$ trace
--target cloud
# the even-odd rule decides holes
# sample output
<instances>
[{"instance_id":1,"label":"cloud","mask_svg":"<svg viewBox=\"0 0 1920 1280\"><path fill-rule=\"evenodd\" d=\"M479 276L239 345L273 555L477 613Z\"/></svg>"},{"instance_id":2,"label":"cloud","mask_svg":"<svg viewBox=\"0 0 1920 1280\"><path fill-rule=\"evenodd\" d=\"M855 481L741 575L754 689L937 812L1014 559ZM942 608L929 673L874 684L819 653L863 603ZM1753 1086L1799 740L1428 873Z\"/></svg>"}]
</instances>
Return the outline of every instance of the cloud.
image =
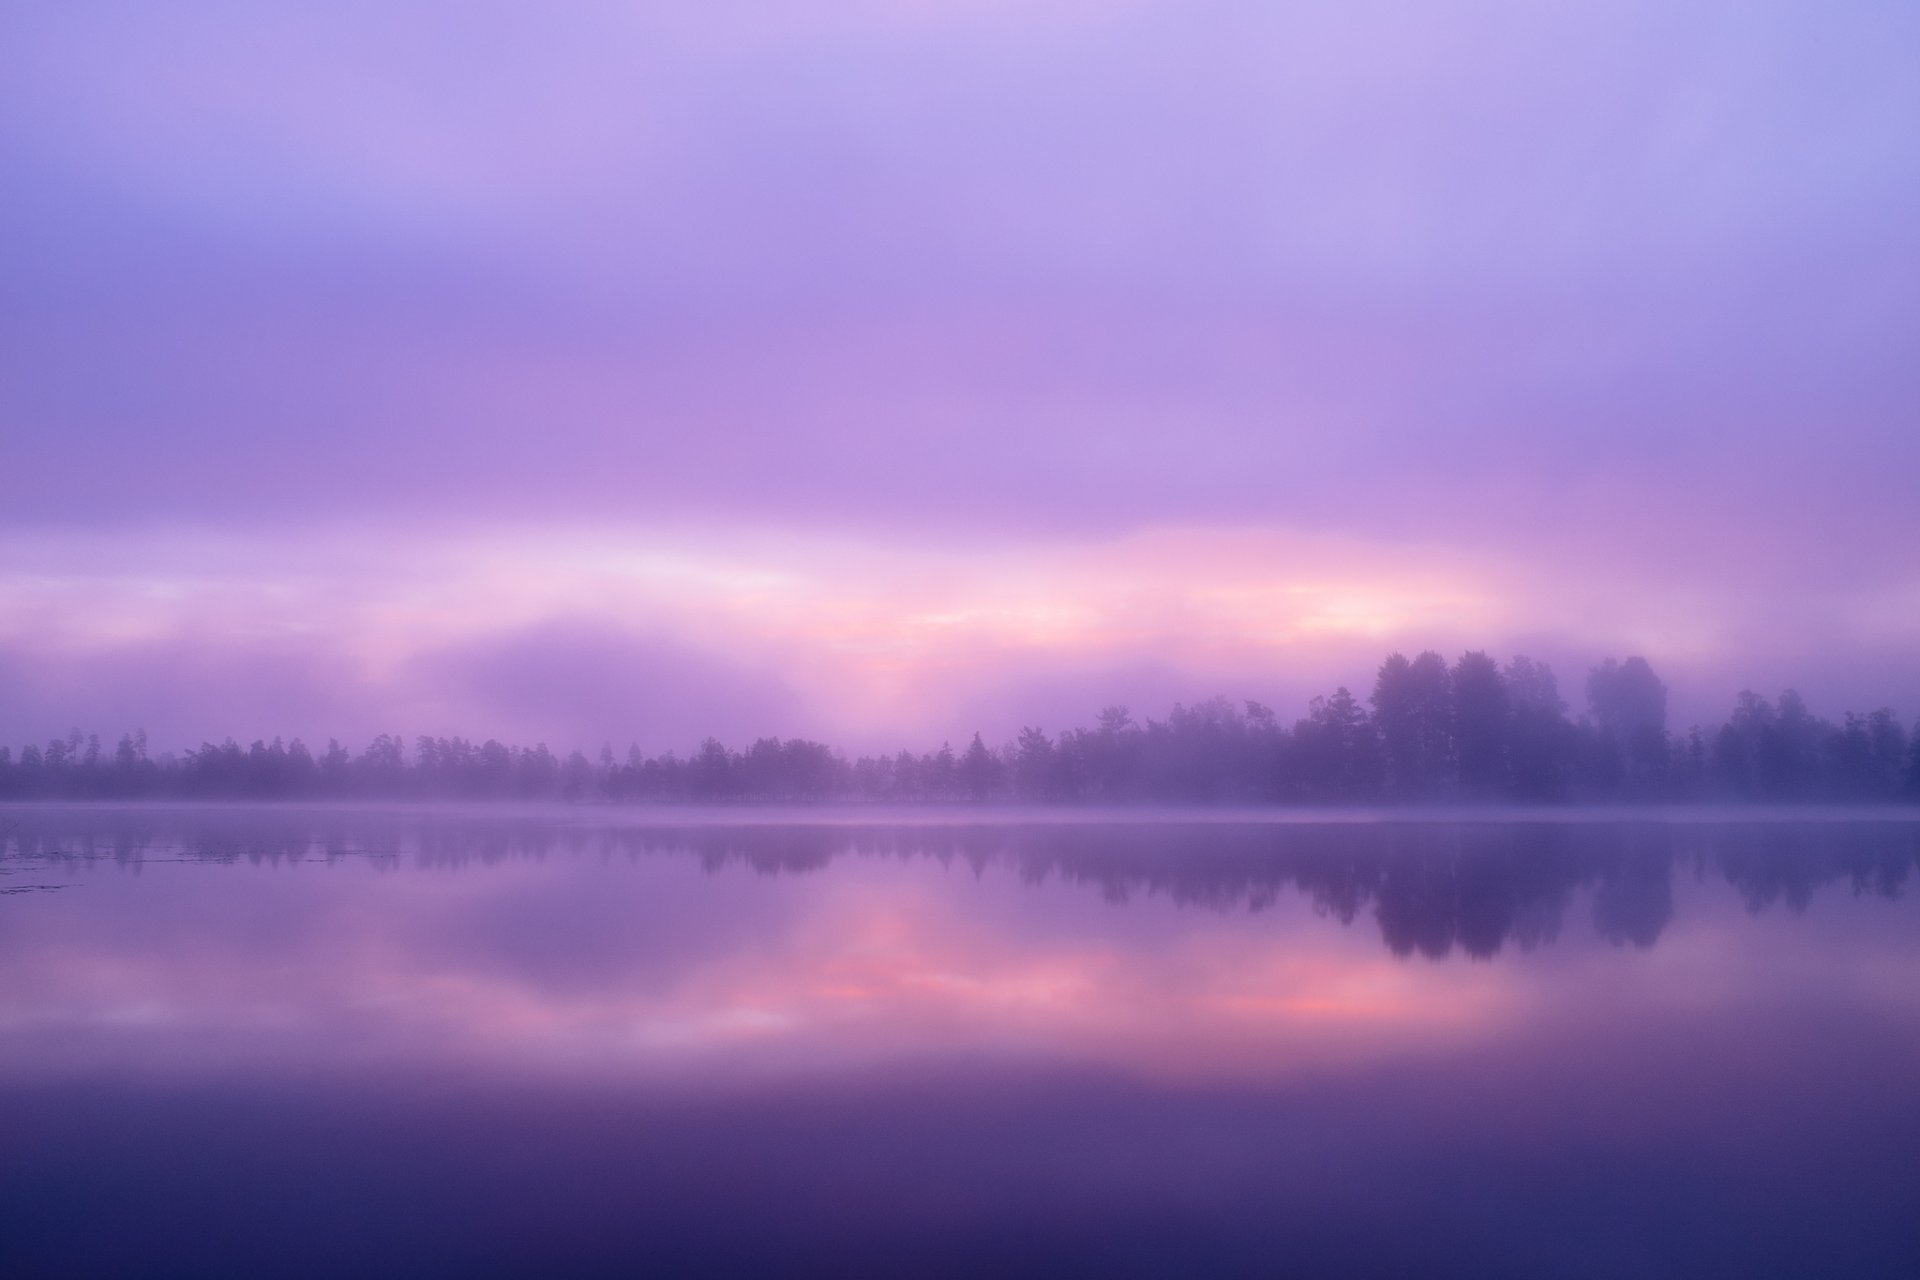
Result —
<instances>
[{"instance_id":1,"label":"cloud","mask_svg":"<svg viewBox=\"0 0 1920 1280\"><path fill-rule=\"evenodd\" d=\"M0 564L0 726L17 737L146 726L159 744L279 734L361 741L381 731L547 741L557 749L636 741L649 751L690 749L710 733L737 744L765 734L818 737L858 751L916 747L981 731L997 743L1026 723L1057 730L1120 701L1143 717L1218 693L1266 702L1287 719L1339 683L1365 694L1380 657L1391 649L1523 653L1553 662L1575 702L1585 667L1607 655L1645 654L1673 683L1675 720L1718 720L1739 688L1799 687L1825 715L1882 704L1920 708L1920 676L1907 659L1920 627L1914 590L1863 589L1843 572L1786 598L1737 580L1698 589L1598 563L1573 571L1516 554L1503 559L1460 556L1422 543L1289 536L1256 527L1163 528L1125 537L1046 545L999 538L965 550L805 536L789 528L706 535L700 528L493 526L484 532L372 531L134 540L112 532L14 542Z\"/></svg>"},{"instance_id":2,"label":"cloud","mask_svg":"<svg viewBox=\"0 0 1920 1280\"><path fill-rule=\"evenodd\" d=\"M994 716L992 687L1038 687L1111 671L1125 701L1274 668L1330 674L1390 643L1467 645L1546 635L1574 655L1633 648L1731 683L1743 647L1811 684L1913 637L1920 380L1903 338L1920 326L1920 141L1912 11L1798 4L1465 5L1072 4L875 0L812 15L786 6L578 5L532 17L515 5L279 11L213 3L159 18L137 7L14 6L0 28L0 436L7 483L0 509L0 632L39 655L11 702L59 718L170 645L191 686L202 663L262 662L248 696L202 698L245 724L253 702L365 731L379 715L559 737L621 718L699 734L735 723L724 699L702 726L639 693L605 714L545 649L619 676L628 641L715 698L739 676L780 723L935 728L936 716ZM635 543L678 566L647 579L579 570ZM530 547L498 573L471 571L485 534ZM1289 595L1305 548L1327 558L1317 599ZM207 722L185 703L153 706L183 730ZM1165 529L1205 531L1163 555Z\"/></svg>"},{"instance_id":3,"label":"cloud","mask_svg":"<svg viewBox=\"0 0 1920 1280\"><path fill-rule=\"evenodd\" d=\"M0 641L0 740L16 745L65 735L72 729L101 734L109 750L120 733L147 728L155 751L192 748L205 741L304 736L313 744L335 735L359 745L384 727L382 700L350 656L330 644L231 639L218 636L177 636L97 645L82 649L48 649L18 640Z\"/></svg>"},{"instance_id":4,"label":"cloud","mask_svg":"<svg viewBox=\"0 0 1920 1280\"><path fill-rule=\"evenodd\" d=\"M753 667L658 635L635 634L598 620L558 618L503 635L477 637L412 657L398 680L438 723L469 726L455 731L477 735L506 734L564 745L637 742L651 754L670 749L685 752L710 735L740 746L757 736L805 736L819 718L774 670Z\"/></svg>"}]
</instances>

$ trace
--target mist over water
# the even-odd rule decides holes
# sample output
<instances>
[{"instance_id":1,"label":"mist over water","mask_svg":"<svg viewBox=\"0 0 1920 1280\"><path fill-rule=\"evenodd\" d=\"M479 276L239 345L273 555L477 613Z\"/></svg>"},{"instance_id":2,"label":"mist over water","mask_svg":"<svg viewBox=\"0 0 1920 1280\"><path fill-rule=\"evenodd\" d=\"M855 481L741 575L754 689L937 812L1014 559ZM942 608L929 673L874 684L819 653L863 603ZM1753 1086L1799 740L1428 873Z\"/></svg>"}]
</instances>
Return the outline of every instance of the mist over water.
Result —
<instances>
[{"instance_id":1,"label":"mist over water","mask_svg":"<svg viewBox=\"0 0 1920 1280\"><path fill-rule=\"evenodd\" d=\"M0 1280L518 1277L1437 1277L1441 1280L1911 1280L1920 1275L1920 503L1919 4L1871 0L1348 1L918 0L333 4L100 0L0 7Z\"/></svg>"},{"instance_id":2,"label":"mist over water","mask_svg":"<svg viewBox=\"0 0 1920 1280\"><path fill-rule=\"evenodd\" d=\"M1703 812L1432 820L1359 811L1290 822L1252 814L953 817L863 811L637 814L607 809L11 806L0 839L0 1266L10 1274L337 1273L834 1274L881 1267L930 1274L1385 1274L1498 1275L1908 1275L1916 1258L1919 1007L1909 975L1920 956L1920 821L1892 813L1763 820Z\"/></svg>"}]
</instances>

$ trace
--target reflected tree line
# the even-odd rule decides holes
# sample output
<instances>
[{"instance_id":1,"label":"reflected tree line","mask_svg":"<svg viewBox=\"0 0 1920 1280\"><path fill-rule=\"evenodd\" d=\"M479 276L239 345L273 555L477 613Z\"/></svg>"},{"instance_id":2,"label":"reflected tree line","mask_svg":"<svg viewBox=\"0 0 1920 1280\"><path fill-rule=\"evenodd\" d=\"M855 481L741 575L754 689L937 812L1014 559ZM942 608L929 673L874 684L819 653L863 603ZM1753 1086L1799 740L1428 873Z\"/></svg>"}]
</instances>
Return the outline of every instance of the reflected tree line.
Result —
<instances>
[{"instance_id":1,"label":"reflected tree line","mask_svg":"<svg viewBox=\"0 0 1920 1280\"><path fill-rule=\"evenodd\" d=\"M998 866L1035 885L1054 880L1094 890L1114 904L1161 896L1183 906L1222 911L1264 911L1292 892L1345 925L1371 917L1386 947L1397 956L1490 958L1510 946L1526 951L1555 941L1581 908L1599 936L1615 945L1647 948L1658 942L1673 918L1675 877L1721 880L1738 894L1749 913L1804 909L1821 889L1838 884L1854 894L1898 898L1920 866L1920 824L1895 821L1720 823L1597 822L1109 823L602 826L517 818L356 821L349 815L308 825L236 815L108 813L23 819L0 835L0 866L33 867L106 861L125 866L175 859L272 865L365 858L380 866L454 869L560 856L626 859L692 856L710 875L737 868L768 876L820 873L841 857L925 859L981 875Z\"/></svg>"},{"instance_id":2,"label":"reflected tree line","mask_svg":"<svg viewBox=\"0 0 1920 1280\"><path fill-rule=\"evenodd\" d=\"M1104 708L1094 724L1052 733L1033 725L996 747L975 733L962 749L850 757L816 741L765 737L738 751L710 738L689 755L603 748L594 756L458 738L379 736L357 754L333 740L317 752L299 740L208 743L181 753L152 753L144 732L125 735L113 746L81 733L0 753L0 798L498 799L702 803L1307 803L1650 800L1887 801L1920 799L1920 740L1889 707L1826 721L1790 689L1774 699L1743 691L1725 723L1676 731L1668 725L1667 688L1642 657L1605 661L1586 675L1584 712L1573 716L1550 667L1522 656L1501 665L1482 651L1466 652L1451 664L1431 651L1386 657L1364 702L1344 687L1313 702L1291 725L1263 704L1216 698L1141 721L1122 705Z\"/></svg>"}]
</instances>

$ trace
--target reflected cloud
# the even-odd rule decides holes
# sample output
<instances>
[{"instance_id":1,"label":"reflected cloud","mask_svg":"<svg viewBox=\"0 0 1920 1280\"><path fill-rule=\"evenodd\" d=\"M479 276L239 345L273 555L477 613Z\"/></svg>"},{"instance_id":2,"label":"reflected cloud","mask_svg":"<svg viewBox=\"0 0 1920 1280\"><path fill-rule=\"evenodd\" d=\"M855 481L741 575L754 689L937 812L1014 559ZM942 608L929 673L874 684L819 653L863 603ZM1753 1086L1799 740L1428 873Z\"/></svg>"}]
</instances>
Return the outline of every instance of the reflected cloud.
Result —
<instances>
[{"instance_id":1,"label":"reflected cloud","mask_svg":"<svg viewBox=\"0 0 1920 1280\"><path fill-rule=\"evenodd\" d=\"M131 1055L145 1066L188 1066L209 1054L299 1064L458 1063L489 1070L580 1070L646 1074L802 1072L941 1054L1093 1061L1147 1076L1265 1078L1487 1043L1564 1012L1570 989L1605 1003L1620 951L1660 953L1634 980L1725 991L1726 975L1689 947L1661 950L1668 933L1738 914L1805 912L1823 886L1897 897L1920 862L1920 828L1896 821L1754 825L1708 823L1072 822L640 823L596 814L227 809L16 809L0 847L3 880L74 885L54 908L14 898L0 959L12 976L0 1012L14 1070L35 1073Z\"/></svg>"}]
</instances>

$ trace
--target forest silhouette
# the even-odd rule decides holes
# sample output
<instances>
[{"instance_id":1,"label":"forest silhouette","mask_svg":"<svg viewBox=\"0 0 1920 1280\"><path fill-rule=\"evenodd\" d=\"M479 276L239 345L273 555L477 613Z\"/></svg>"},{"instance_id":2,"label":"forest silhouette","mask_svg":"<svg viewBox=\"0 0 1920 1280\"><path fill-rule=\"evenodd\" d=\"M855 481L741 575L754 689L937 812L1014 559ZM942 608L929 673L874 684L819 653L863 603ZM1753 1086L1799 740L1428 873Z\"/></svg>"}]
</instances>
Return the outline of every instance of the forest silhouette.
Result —
<instances>
[{"instance_id":1,"label":"forest silhouette","mask_svg":"<svg viewBox=\"0 0 1920 1280\"><path fill-rule=\"evenodd\" d=\"M1815 716L1792 689L1773 699L1745 690L1723 724L1677 731L1668 725L1667 688L1644 658L1608 659L1586 676L1584 713L1572 715L1549 666L1522 656L1501 665L1483 651L1469 651L1452 663L1430 651L1384 659L1365 704L1343 685L1289 725L1263 704L1216 697L1141 722L1125 706L1106 706L1093 724L1053 733L1031 725L1000 747L975 732L964 748L851 757L815 740L765 737L738 751L710 737L689 755L602 748L596 756L450 737L380 735L356 755L334 740L317 753L300 740L207 743L180 753L150 751L145 732L123 735L112 749L78 731L42 746L0 747L0 799L494 799L690 803L1351 804L1736 800L1851 802L1920 800L1920 725L1911 733L1892 709L1847 713L1838 724Z\"/></svg>"}]
</instances>

